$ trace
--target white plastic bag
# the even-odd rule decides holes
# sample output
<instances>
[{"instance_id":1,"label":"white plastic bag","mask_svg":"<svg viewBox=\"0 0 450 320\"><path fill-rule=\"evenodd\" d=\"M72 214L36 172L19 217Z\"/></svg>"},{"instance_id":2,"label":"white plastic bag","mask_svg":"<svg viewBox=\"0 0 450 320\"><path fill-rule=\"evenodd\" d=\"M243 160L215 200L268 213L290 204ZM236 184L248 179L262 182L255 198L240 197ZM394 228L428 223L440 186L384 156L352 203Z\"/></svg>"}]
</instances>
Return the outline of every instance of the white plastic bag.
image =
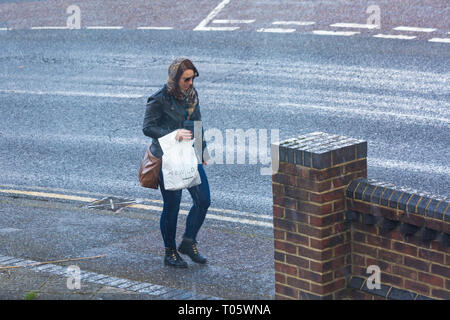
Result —
<instances>
[{"instance_id":1,"label":"white plastic bag","mask_svg":"<svg viewBox=\"0 0 450 320\"><path fill-rule=\"evenodd\" d=\"M198 170L198 162L196 153L193 144L195 139L178 141L175 137L178 130L172 132L158 139L158 140L163 152L161 169L163 176L164 186L166 190L179 190L201 184L201 179Z\"/></svg>"}]
</instances>

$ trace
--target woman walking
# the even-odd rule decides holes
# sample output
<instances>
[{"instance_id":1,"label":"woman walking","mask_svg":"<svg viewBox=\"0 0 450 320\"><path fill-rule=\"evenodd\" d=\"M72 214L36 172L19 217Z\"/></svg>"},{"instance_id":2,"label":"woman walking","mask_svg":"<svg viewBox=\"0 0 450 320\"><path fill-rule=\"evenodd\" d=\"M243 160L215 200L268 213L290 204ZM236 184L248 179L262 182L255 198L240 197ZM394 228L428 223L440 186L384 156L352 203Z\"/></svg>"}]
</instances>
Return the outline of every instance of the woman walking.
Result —
<instances>
[{"instance_id":1,"label":"woman walking","mask_svg":"<svg viewBox=\"0 0 450 320\"><path fill-rule=\"evenodd\" d=\"M164 155L157 139L177 130L176 140L193 139L193 129L186 120L201 121L201 116L197 92L193 85L194 79L199 76L197 69L189 59L182 57L173 61L169 68L167 83L148 99L143 126L143 133L147 136L152 138L151 153L156 157L160 158ZM164 264L169 266L186 268L187 264L178 253L188 255L195 263L205 264L208 260L198 252L196 238L205 218L210 202L210 191L208 181L203 167L209 159L206 147L206 143L203 138L203 126L202 128L202 164L198 164L198 169L201 179L201 184L187 189L194 201L187 217L185 230L182 241L177 252L176 243L176 231L182 193L182 190L171 191L164 188L162 170L160 171L158 181L164 202L160 222L160 226L165 248ZM186 127L192 129L187 131Z\"/></svg>"}]
</instances>

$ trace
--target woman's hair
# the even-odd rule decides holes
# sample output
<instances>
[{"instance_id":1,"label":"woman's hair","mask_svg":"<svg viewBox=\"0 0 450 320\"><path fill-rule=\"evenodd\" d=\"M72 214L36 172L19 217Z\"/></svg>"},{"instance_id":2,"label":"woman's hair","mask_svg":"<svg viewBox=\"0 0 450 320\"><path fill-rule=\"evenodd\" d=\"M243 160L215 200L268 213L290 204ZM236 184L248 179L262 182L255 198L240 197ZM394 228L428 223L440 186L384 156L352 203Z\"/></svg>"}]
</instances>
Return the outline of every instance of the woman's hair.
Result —
<instances>
[{"instance_id":1,"label":"woman's hair","mask_svg":"<svg viewBox=\"0 0 450 320\"><path fill-rule=\"evenodd\" d=\"M178 84L181 77L183 73L187 70L193 70L194 72L194 77L198 77L199 75L198 71L194 65L189 59L184 59L179 65L178 69L174 78L173 79L175 85L173 89L174 90L173 94L175 97L179 97L183 95L182 94Z\"/></svg>"}]
</instances>

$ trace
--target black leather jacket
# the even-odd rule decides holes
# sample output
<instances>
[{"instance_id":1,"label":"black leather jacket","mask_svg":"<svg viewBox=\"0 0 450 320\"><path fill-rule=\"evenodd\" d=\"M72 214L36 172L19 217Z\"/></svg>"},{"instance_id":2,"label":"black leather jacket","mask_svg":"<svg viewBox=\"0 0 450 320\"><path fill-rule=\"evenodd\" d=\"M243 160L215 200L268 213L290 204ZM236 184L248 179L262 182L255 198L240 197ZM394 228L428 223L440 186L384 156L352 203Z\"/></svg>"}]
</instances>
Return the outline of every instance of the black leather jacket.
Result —
<instances>
[{"instance_id":1,"label":"black leather jacket","mask_svg":"<svg viewBox=\"0 0 450 320\"><path fill-rule=\"evenodd\" d=\"M148 98L147 102L145 115L143 125L143 134L152 138L152 144L150 150L155 157L162 157L163 152L157 139L175 130L182 128L184 120L187 120L186 112L183 106L183 102L176 100L180 103L173 103L166 85ZM194 121L201 120L200 107L198 103L190 117L190 120ZM202 161L206 161L210 158L206 148L206 144L203 134L202 135ZM202 132L204 132L202 126Z\"/></svg>"}]
</instances>

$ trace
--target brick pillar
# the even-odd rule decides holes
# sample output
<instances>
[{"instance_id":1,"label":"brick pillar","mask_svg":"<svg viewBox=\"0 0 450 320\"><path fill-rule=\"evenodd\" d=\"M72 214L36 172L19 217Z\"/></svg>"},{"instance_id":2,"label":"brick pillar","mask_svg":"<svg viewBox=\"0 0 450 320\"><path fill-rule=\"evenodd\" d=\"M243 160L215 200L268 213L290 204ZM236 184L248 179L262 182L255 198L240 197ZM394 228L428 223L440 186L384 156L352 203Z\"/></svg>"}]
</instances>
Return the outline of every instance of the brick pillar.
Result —
<instances>
[{"instance_id":1,"label":"brick pillar","mask_svg":"<svg viewBox=\"0 0 450 320\"><path fill-rule=\"evenodd\" d=\"M350 224L345 221L345 190L351 181L359 177L367 177L367 142L330 134L317 132L286 140L274 145L279 147L279 171L272 176L273 198L273 210L275 261L275 299L336 299L339 292L347 287L347 280L351 272L351 235Z\"/></svg>"}]
</instances>

